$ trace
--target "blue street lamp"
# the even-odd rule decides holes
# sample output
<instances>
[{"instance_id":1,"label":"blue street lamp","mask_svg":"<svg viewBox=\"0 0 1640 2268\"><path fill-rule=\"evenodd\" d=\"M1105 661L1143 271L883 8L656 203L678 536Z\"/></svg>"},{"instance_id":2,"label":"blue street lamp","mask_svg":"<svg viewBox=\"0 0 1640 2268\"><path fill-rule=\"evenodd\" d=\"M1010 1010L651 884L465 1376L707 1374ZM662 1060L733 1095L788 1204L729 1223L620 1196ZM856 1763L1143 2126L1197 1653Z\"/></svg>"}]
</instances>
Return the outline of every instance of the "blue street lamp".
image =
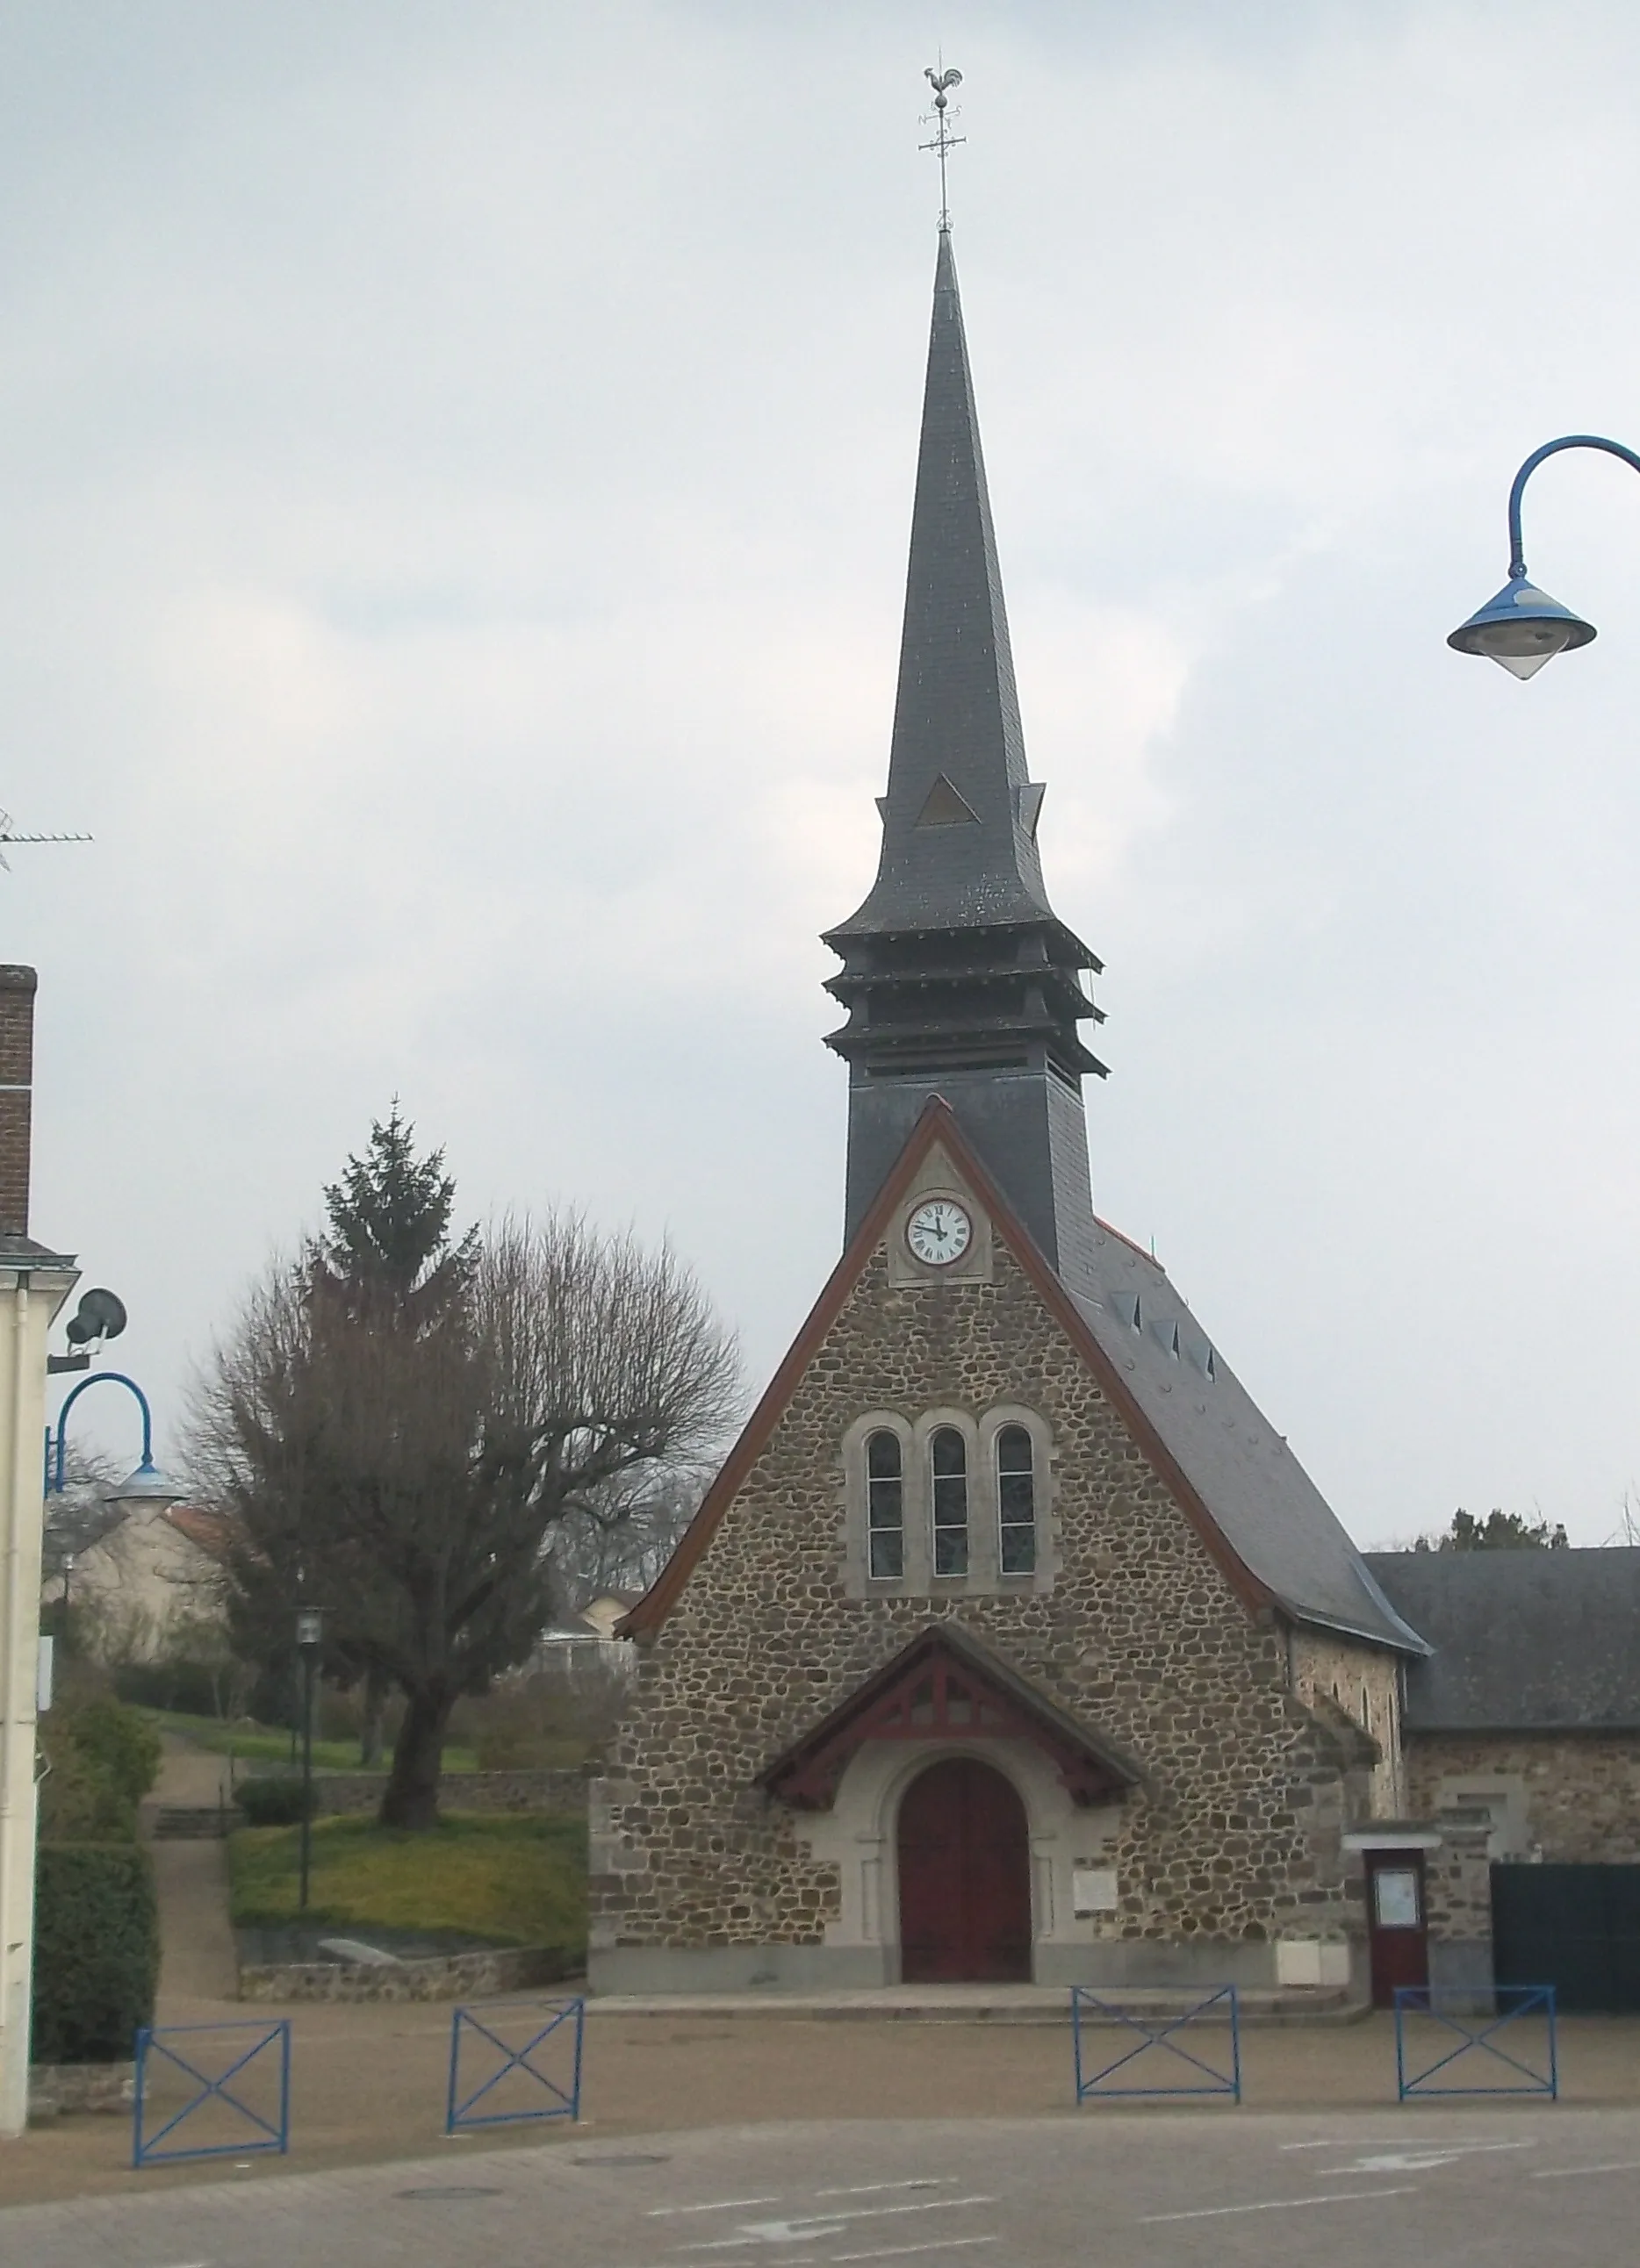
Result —
<instances>
[{"instance_id":1,"label":"blue street lamp","mask_svg":"<svg viewBox=\"0 0 1640 2268\"><path fill-rule=\"evenodd\" d=\"M48 1426L46 1432L44 1494L48 1498L65 1488L66 1420L75 1402L93 1387L105 1382L122 1386L135 1396L141 1410L143 1429L141 1462L122 1483L107 1493L107 1503L129 1513L144 1506L166 1506L180 1501L183 1493L153 1464L151 1410L144 1394L133 1380L124 1374L99 1372L82 1380L69 1392L60 1409L55 1435Z\"/></svg>"},{"instance_id":2,"label":"blue street lamp","mask_svg":"<svg viewBox=\"0 0 1640 2268\"><path fill-rule=\"evenodd\" d=\"M1546 458L1567 449L1589 448L1610 453L1640 473L1640 456L1622 445L1598 436L1573 435L1553 440L1533 452L1520 467L1511 490L1508 510L1511 551L1508 581L1504 587L1450 636L1447 642L1456 651L1488 656L1524 681L1559 652L1585 645L1597 635L1593 626L1532 585L1527 578L1521 526L1521 501L1527 478Z\"/></svg>"}]
</instances>

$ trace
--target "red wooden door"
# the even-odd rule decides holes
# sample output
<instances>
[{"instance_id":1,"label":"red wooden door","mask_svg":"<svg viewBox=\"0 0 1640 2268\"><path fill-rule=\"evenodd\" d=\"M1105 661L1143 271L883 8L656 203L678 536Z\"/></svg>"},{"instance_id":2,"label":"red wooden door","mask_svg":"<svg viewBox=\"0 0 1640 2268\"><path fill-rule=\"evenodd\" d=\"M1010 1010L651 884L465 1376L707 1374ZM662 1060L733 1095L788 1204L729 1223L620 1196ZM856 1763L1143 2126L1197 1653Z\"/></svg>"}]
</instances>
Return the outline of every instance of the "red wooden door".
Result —
<instances>
[{"instance_id":1,"label":"red wooden door","mask_svg":"<svg viewBox=\"0 0 1640 2268\"><path fill-rule=\"evenodd\" d=\"M1393 2007L1397 1986L1422 1986L1428 1983L1428 1955L1424 1896L1423 1855L1420 1850L1371 1852L1366 1854L1368 1918L1372 2003L1378 2007Z\"/></svg>"},{"instance_id":2,"label":"red wooden door","mask_svg":"<svg viewBox=\"0 0 1640 2268\"><path fill-rule=\"evenodd\" d=\"M900 1807L898 1839L902 1976L905 1982L1030 1980L1031 1973L1031 1920L1028 1832L1023 1804L1008 1781L997 1771L972 1758L957 1757L934 1764L913 1781Z\"/></svg>"}]
</instances>

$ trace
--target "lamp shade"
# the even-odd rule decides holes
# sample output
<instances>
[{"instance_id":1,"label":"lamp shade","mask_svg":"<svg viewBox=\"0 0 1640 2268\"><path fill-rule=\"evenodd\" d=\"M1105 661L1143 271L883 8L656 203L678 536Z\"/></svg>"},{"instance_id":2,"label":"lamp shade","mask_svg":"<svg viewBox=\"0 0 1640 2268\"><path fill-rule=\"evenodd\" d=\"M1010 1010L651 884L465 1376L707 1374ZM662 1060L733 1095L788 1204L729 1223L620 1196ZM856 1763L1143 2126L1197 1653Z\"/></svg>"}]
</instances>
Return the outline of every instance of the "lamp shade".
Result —
<instances>
[{"instance_id":1,"label":"lamp shade","mask_svg":"<svg viewBox=\"0 0 1640 2268\"><path fill-rule=\"evenodd\" d=\"M122 1484L109 1491L105 1500L110 1506L129 1513L146 1508L158 1508L182 1501L185 1491L169 1480L150 1460L145 1459Z\"/></svg>"},{"instance_id":2,"label":"lamp shade","mask_svg":"<svg viewBox=\"0 0 1640 2268\"><path fill-rule=\"evenodd\" d=\"M1458 652L1488 656L1521 680L1527 679L1558 652L1586 644L1596 636L1595 629L1520 576L1512 577L1503 588L1449 636L1447 644Z\"/></svg>"}]
</instances>

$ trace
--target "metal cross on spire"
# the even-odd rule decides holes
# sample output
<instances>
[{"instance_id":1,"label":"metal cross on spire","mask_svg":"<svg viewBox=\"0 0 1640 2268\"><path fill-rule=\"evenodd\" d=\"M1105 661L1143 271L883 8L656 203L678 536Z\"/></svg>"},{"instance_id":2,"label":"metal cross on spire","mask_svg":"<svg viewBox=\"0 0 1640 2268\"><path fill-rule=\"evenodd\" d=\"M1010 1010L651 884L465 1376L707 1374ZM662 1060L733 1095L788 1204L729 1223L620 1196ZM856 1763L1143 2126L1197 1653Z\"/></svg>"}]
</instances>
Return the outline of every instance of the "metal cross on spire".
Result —
<instances>
[{"instance_id":1,"label":"metal cross on spire","mask_svg":"<svg viewBox=\"0 0 1640 2268\"><path fill-rule=\"evenodd\" d=\"M935 124L935 138L920 147L937 153L940 166L942 202L939 225L942 232L949 232L950 224L947 190L947 167L949 151L965 142L965 136L955 136L949 130L949 91L963 83L960 70L943 68L942 56L940 67L927 67L924 75L934 89L934 109L920 122Z\"/></svg>"}]
</instances>

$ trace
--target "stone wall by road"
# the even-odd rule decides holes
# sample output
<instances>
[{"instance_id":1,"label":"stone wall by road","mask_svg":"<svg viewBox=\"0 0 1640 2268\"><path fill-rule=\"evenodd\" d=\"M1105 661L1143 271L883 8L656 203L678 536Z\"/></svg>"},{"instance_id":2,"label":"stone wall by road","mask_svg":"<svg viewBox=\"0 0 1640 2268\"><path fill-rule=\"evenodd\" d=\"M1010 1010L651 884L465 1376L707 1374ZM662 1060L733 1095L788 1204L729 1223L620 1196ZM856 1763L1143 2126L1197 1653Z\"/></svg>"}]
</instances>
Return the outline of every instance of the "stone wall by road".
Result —
<instances>
[{"instance_id":1,"label":"stone wall by road","mask_svg":"<svg viewBox=\"0 0 1640 2268\"><path fill-rule=\"evenodd\" d=\"M762 1769L931 1623L949 1616L1018 1669L1046 1696L1137 1759L1146 1783L1120 1803L1106 1850L1119 1882L1116 1907L1089 1922L1089 1937L1149 1946L1261 1943L1285 1933L1341 1937L1360 1912L1347 1898L1341 1840L1346 1802L1341 1737L1291 1690L1287 1633L1243 1603L1000 1236L988 1281L895 1283L880 1248L828 1335L663 1628L643 1647L635 1693L594 1803L593 1948L819 1946L840 1911L839 1870L812 1857L801 1818L754 1785ZM1051 1428L1058 1571L1048 1590L849 1598L842 1442L861 1411L957 1408L978 1417L1000 1403L1028 1404Z\"/></svg>"},{"instance_id":2,"label":"stone wall by road","mask_svg":"<svg viewBox=\"0 0 1640 2268\"><path fill-rule=\"evenodd\" d=\"M441 1778L440 1803L447 1810L505 1814L544 1811L580 1812L586 1808L587 1778L582 1767L558 1770L506 1771L447 1773ZM315 1807L319 1815L358 1815L374 1813L380 1802L386 1780L381 1773L315 1773ZM281 1766L262 1776L288 1777L288 1768Z\"/></svg>"},{"instance_id":3,"label":"stone wall by road","mask_svg":"<svg viewBox=\"0 0 1640 2268\"><path fill-rule=\"evenodd\" d=\"M1493 1855L1497 1858L1540 1857L1550 1863L1640 1861L1640 1736L1612 1734L1449 1734L1414 1732L1406 1738L1410 1811L1425 1818L1457 1803L1488 1802L1494 1815Z\"/></svg>"},{"instance_id":4,"label":"stone wall by road","mask_svg":"<svg viewBox=\"0 0 1640 2268\"><path fill-rule=\"evenodd\" d=\"M490 1949L448 1956L381 1964L328 1962L241 1965L239 1975L241 2000L273 2004L319 2002L443 2002L521 1990L580 1975L582 1957L555 1948Z\"/></svg>"}]
</instances>

